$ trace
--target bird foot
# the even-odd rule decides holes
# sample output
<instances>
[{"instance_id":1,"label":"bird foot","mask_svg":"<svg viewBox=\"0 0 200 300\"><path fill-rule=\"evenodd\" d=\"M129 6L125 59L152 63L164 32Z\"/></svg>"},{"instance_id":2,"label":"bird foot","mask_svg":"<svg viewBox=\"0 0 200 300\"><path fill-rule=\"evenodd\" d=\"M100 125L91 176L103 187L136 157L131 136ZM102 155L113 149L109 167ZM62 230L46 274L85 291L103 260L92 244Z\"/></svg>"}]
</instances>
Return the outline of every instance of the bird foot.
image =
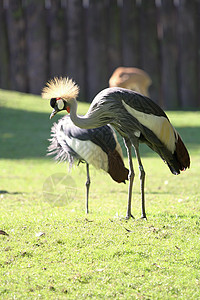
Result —
<instances>
[{"instance_id":1,"label":"bird foot","mask_svg":"<svg viewBox=\"0 0 200 300\"><path fill-rule=\"evenodd\" d=\"M131 218L135 219L133 215L131 214L132 215L127 215L124 217L119 217L120 220L124 220L127 221Z\"/></svg>"},{"instance_id":2,"label":"bird foot","mask_svg":"<svg viewBox=\"0 0 200 300\"><path fill-rule=\"evenodd\" d=\"M128 220L131 218L135 219L135 218L131 213L130 215L126 215L125 219Z\"/></svg>"},{"instance_id":3,"label":"bird foot","mask_svg":"<svg viewBox=\"0 0 200 300\"><path fill-rule=\"evenodd\" d=\"M141 219L143 219L147 220L146 214L142 214Z\"/></svg>"}]
</instances>

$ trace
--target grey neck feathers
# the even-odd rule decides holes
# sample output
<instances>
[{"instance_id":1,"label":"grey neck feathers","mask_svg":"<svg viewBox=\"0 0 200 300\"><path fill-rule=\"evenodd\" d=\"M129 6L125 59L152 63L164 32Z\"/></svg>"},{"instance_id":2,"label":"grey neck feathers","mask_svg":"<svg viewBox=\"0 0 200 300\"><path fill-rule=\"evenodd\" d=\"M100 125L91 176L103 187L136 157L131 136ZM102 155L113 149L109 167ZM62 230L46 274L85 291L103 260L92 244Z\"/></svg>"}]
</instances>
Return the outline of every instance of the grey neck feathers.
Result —
<instances>
[{"instance_id":1,"label":"grey neck feathers","mask_svg":"<svg viewBox=\"0 0 200 300\"><path fill-rule=\"evenodd\" d=\"M85 116L78 116L77 113L77 102L74 98L73 100L70 104L70 117L73 123L80 128L89 129L100 127L110 123L110 119L103 106L93 110L89 109L89 110Z\"/></svg>"}]
</instances>

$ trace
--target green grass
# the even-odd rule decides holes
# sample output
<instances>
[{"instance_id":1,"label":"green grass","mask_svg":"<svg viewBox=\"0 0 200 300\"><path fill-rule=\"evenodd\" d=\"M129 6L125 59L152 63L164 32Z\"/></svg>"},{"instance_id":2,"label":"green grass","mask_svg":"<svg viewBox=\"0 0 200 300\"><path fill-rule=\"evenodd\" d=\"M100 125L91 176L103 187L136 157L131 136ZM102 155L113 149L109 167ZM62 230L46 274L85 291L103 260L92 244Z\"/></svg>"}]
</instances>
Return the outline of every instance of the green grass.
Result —
<instances>
[{"instance_id":1,"label":"green grass","mask_svg":"<svg viewBox=\"0 0 200 300\"><path fill-rule=\"evenodd\" d=\"M90 214L85 216L85 182L86 178L85 165L73 168L69 174L67 163L57 164L50 158L45 156L51 126L61 115L49 120L51 109L48 101L42 100L40 97L1 90L0 95L0 218L0 229L5 231L10 236L0 235L1 245L0 268L0 299L200 299L200 218L199 189L200 167L200 112L167 112L168 116L181 135L189 150L191 157L191 169L178 176L173 176L158 156L146 147L141 148L143 162L147 176L145 189L146 197L147 222L139 219L141 211L139 181L137 177L134 184L132 211L136 219L127 221L121 219L126 213L128 185L114 183L108 175L91 168ZM65 185L58 183L53 193L63 194L62 198L55 203L43 193L45 185L53 177L66 176ZM85 114L89 104L79 103L79 114ZM138 176L137 164L134 158L134 165Z\"/></svg>"}]
</instances>

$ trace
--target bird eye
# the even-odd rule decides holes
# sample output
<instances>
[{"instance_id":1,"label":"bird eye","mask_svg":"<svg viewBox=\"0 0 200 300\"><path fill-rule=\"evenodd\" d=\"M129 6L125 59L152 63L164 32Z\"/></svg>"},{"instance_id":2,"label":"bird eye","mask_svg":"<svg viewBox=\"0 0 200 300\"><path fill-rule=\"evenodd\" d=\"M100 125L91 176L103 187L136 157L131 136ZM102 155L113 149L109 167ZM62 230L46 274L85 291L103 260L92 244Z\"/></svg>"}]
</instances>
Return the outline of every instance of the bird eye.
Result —
<instances>
[{"instance_id":1,"label":"bird eye","mask_svg":"<svg viewBox=\"0 0 200 300\"><path fill-rule=\"evenodd\" d=\"M57 106L59 110L62 110L64 108L64 104L63 100L57 100Z\"/></svg>"}]
</instances>

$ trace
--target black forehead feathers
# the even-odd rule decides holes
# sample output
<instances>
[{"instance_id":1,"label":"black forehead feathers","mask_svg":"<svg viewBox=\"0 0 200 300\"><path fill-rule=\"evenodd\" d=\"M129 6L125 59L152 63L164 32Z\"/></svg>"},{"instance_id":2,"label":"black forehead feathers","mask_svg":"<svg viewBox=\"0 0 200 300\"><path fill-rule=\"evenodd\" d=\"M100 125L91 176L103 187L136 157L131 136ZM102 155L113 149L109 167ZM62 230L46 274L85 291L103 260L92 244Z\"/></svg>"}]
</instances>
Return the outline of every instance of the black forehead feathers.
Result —
<instances>
[{"instance_id":1,"label":"black forehead feathers","mask_svg":"<svg viewBox=\"0 0 200 300\"><path fill-rule=\"evenodd\" d=\"M56 103L56 98L51 98L50 103L51 107L54 108Z\"/></svg>"}]
</instances>

